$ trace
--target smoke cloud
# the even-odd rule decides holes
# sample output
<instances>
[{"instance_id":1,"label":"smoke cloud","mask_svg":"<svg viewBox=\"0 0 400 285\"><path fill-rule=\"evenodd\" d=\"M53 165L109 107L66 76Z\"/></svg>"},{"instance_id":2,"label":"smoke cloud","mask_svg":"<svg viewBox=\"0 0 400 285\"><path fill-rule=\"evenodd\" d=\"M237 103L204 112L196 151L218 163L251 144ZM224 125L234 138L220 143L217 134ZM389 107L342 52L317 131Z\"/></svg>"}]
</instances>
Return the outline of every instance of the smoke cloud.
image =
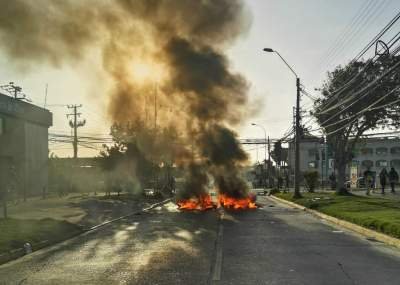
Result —
<instances>
[{"instance_id":1,"label":"smoke cloud","mask_svg":"<svg viewBox=\"0 0 400 285\"><path fill-rule=\"evenodd\" d=\"M248 29L251 21L242 0L208 0L198 1L176 0L89 0L85 1L65 0L61 1L47 0L0 0L0 47L6 55L17 63L27 65L39 63L59 67L65 64L75 64L90 54L98 52L101 58L101 64L92 68L105 71L112 83L108 90L109 100L108 111L113 121L119 123L141 120L148 126L150 107L155 103L159 108L157 119L153 117L154 125L160 129L174 126L180 135L179 143L187 146L185 151L180 150L176 160L188 169L189 175L183 196L200 195L206 192L211 177L219 191L237 197L244 197L247 193L247 185L240 177L240 170L248 159L237 139L237 135L229 129L238 124L246 117L248 84L242 76L232 71L228 60L223 51Z\"/></svg>"}]
</instances>

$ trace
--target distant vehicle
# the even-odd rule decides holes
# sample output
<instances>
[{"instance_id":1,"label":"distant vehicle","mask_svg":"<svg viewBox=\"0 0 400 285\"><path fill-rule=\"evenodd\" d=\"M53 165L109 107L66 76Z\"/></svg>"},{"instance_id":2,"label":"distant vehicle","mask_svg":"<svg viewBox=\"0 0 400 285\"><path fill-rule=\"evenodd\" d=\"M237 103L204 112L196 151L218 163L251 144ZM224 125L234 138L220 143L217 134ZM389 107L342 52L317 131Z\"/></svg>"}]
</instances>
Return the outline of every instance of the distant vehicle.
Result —
<instances>
[{"instance_id":1,"label":"distant vehicle","mask_svg":"<svg viewBox=\"0 0 400 285\"><path fill-rule=\"evenodd\" d=\"M154 189L150 188L145 188L144 191L144 195L147 196L155 196L156 191Z\"/></svg>"}]
</instances>

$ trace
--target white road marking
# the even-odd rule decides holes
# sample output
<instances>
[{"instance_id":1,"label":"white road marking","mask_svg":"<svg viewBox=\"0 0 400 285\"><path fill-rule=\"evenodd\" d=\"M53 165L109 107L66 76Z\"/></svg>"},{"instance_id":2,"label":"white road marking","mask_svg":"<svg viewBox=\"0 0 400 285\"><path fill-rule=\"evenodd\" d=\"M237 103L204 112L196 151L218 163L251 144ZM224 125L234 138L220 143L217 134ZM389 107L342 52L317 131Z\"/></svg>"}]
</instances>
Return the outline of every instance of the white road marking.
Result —
<instances>
[{"instance_id":1,"label":"white road marking","mask_svg":"<svg viewBox=\"0 0 400 285\"><path fill-rule=\"evenodd\" d=\"M221 278L222 263L223 255L223 251L222 247L223 243L223 226L222 222L224 214L222 212L221 218L221 222L219 226L218 237L217 235L216 252L216 256L213 273L213 277L212 280L215 281L219 281Z\"/></svg>"}]
</instances>

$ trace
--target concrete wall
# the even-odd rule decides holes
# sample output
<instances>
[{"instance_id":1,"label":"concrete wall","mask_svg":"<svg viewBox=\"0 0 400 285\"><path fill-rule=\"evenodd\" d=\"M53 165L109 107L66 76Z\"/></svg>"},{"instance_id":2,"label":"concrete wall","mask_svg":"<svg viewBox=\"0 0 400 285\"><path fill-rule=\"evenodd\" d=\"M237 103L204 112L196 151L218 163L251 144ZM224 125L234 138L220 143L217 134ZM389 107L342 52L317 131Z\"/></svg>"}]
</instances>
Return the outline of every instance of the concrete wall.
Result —
<instances>
[{"instance_id":1,"label":"concrete wall","mask_svg":"<svg viewBox=\"0 0 400 285\"><path fill-rule=\"evenodd\" d=\"M24 165L25 149L25 144L24 121L18 119L4 114L0 113L0 117L2 118L4 128L3 132L0 136L0 158L3 162L7 161L7 165L3 165L3 170L8 168L8 172L11 168L15 168L15 177L3 176L2 180L8 179L7 180L0 183L4 187L12 184L14 185L13 190L15 195L19 194L22 196L25 190L25 169ZM16 182L11 180L15 180L16 178Z\"/></svg>"},{"instance_id":2,"label":"concrete wall","mask_svg":"<svg viewBox=\"0 0 400 285\"><path fill-rule=\"evenodd\" d=\"M4 128L0 136L0 157L2 161L8 161L9 168L15 168L15 177L9 177L15 189L13 195L25 196L38 195L42 192L43 187L48 187L48 128L52 123L52 116L50 112L46 110L19 100L0 94L0 118L2 118Z\"/></svg>"},{"instance_id":3,"label":"concrete wall","mask_svg":"<svg viewBox=\"0 0 400 285\"><path fill-rule=\"evenodd\" d=\"M48 128L43 126L30 123L26 122L24 127L25 135L25 155L24 159L25 165L25 181L28 194L39 194L44 188L48 189Z\"/></svg>"}]
</instances>

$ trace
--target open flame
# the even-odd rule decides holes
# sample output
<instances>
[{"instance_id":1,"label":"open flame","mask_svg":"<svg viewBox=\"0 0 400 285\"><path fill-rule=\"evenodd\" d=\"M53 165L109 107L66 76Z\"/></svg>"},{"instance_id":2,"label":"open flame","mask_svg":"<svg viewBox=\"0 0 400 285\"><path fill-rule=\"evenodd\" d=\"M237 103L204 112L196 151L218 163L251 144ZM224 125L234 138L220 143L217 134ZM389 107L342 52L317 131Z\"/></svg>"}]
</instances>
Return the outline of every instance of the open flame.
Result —
<instances>
[{"instance_id":1,"label":"open flame","mask_svg":"<svg viewBox=\"0 0 400 285\"><path fill-rule=\"evenodd\" d=\"M248 209L256 209L257 207L256 203L255 202L255 197L251 196L243 198L238 198L230 197L225 194L220 194L218 197L218 203L220 207L224 207L224 208L237 210Z\"/></svg>"},{"instance_id":2,"label":"open flame","mask_svg":"<svg viewBox=\"0 0 400 285\"><path fill-rule=\"evenodd\" d=\"M177 204L179 209L184 210L200 210L202 211L206 210L216 208L216 206L212 201L211 196L208 194L198 197L194 197L189 199L183 200L178 201Z\"/></svg>"},{"instance_id":3,"label":"open flame","mask_svg":"<svg viewBox=\"0 0 400 285\"><path fill-rule=\"evenodd\" d=\"M218 197L218 207L221 207L229 209L239 210L254 209L258 208L255 202L255 196L250 196L243 198L238 198L230 197L225 194L220 194ZM216 208L216 204L212 200L211 195L208 194L203 196L197 197L193 197L189 199L181 200L177 202L178 208L181 210L198 210L203 211Z\"/></svg>"}]
</instances>

